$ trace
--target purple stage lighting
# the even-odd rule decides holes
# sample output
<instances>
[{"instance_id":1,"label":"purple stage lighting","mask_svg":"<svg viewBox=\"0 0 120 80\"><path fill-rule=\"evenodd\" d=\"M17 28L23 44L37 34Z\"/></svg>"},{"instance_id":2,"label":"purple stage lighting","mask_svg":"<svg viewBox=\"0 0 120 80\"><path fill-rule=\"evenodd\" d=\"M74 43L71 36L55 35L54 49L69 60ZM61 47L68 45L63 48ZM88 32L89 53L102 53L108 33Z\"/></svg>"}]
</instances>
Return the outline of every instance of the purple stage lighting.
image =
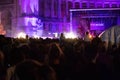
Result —
<instances>
[{"instance_id":1,"label":"purple stage lighting","mask_svg":"<svg viewBox=\"0 0 120 80\"><path fill-rule=\"evenodd\" d=\"M90 30L104 30L105 28L104 29L104 24L102 23L91 23L90 26Z\"/></svg>"},{"instance_id":2,"label":"purple stage lighting","mask_svg":"<svg viewBox=\"0 0 120 80\"><path fill-rule=\"evenodd\" d=\"M21 2L20 6L21 4L22 9L21 7L22 11L22 14L24 14L23 17L22 21L24 21L23 24L24 24L24 28L25 30L24 31L28 36L33 37L39 36L40 38L42 36L43 28L43 23L40 21L42 20L37 17L38 15L39 0L33 0L35 1L31 0L21 0L20 4Z\"/></svg>"},{"instance_id":3,"label":"purple stage lighting","mask_svg":"<svg viewBox=\"0 0 120 80\"><path fill-rule=\"evenodd\" d=\"M38 13L38 4L38 0L33 0L35 1L31 0L22 0L22 4L20 5L22 5L23 13L27 13L25 14L31 13L38 14L36 13L35 12L37 11Z\"/></svg>"}]
</instances>

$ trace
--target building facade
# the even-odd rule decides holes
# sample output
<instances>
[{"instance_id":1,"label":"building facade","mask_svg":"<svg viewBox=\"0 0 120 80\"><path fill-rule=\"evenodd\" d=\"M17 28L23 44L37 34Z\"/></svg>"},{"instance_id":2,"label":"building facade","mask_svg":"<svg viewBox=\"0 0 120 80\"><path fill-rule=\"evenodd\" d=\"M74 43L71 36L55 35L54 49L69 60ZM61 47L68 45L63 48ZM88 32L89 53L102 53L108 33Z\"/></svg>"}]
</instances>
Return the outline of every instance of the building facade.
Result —
<instances>
[{"instance_id":1,"label":"building facade","mask_svg":"<svg viewBox=\"0 0 120 80\"><path fill-rule=\"evenodd\" d=\"M17 33L21 32L21 31L26 33L31 36L33 36L33 34L40 34L44 35L44 34L48 35L49 34L65 32L69 32L70 30L71 23L70 22L70 9L89 9L106 8L120 8L120 1L118 0L12 0L9 2L10 0L4 0L7 2L0 3L0 9L1 17L2 17L0 21L5 27L7 34L5 35L12 36L16 36ZM118 19L118 24L120 23ZM41 35L37 35L40 36L42 36ZM120 15L119 18L120 20Z\"/></svg>"}]
</instances>

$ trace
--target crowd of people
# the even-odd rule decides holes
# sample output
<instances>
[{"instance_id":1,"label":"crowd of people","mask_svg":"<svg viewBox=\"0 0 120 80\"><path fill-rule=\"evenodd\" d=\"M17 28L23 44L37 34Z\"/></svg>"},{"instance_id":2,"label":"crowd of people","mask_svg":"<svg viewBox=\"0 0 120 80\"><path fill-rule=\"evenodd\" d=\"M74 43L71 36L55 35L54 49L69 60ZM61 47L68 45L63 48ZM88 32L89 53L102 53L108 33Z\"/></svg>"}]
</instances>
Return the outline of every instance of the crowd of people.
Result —
<instances>
[{"instance_id":1,"label":"crowd of people","mask_svg":"<svg viewBox=\"0 0 120 80\"><path fill-rule=\"evenodd\" d=\"M0 80L88 80L86 79L95 80L119 80L120 78L120 46L113 45L109 45L106 49L106 42L103 41L98 37L97 36L91 40L86 41L82 39L64 39L66 38L62 37L59 39L48 39L50 38L44 39L41 38L37 39L30 38L22 39L12 38L8 37L0 36Z\"/></svg>"}]
</instances>

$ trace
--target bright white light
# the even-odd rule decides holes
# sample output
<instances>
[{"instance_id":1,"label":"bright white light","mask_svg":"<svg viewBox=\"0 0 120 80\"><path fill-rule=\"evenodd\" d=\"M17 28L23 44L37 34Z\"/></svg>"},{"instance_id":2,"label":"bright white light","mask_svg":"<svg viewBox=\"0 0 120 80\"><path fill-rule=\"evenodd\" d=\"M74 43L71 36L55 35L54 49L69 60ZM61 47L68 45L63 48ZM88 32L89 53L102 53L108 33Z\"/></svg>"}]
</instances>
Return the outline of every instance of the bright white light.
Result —
<instances>
[{"instance_id":1,"label":"bright white light","mask_svg":"<svg viewBox=\"0 0 120 80\"><path fill-rule=\"evenodd\" d=\"M36 35L32 36L35 38L39 38L40 37Z\"/></svg>"},{"instance_id":2,"label":"bright white light","mask_svg":"<svg viewBox=\"0 0 120 80\"><path fill-rule=\"evenodd\" d=\"M24 38L25 39L26 38L26 34L22 32L20 32L17 36L17 38Z\"/></svg>"},{"instance_id":3,"label":"bright white light","mask_svg":"<svg viewBox=\"0 0 120 80\"><path fill-rule=\"evenodd\" d=\"M90 33L89 38L92 38L92 35Z\"/></svg>"},{"instance_id":4,"label":"bright white light","mask_svg":"<svg viewBox=\"0 0 120 80\"><path fill-rule=\"evenodd\" d=\"M41 38L44 39L48 39L46 38L53 39L53 37L46 37L42 36Z\"/></svg>"},{"instance_id":5,"label":"bright white light","mask_svg":"<svg viewBox=\"0 0 120 80\"><path fill-rule=\"evenodd\" d=\"M25 25L28 26L36 26L37 24L36 23L38 19L34 17L30 18L31 17L26 17L24 18L25 20Z\"/></svg>"},{"instance_id":6,"label":"bright white light","mask_svg":"<svg viewBox=\"0 0 120 80\"><path fill-rule=\"evenodd\" d=\"M50 34L52 33L47 33Z\"/></svg>"},{"instance_id":7,"label":"bright white light","mask_svg":"<svg viewBox=\"0 0 120 80\"><path fill-rule=\"evenodd\" d=\"M58 33L53 33L55 38L59 37L58 36Z\"/></svg>"},{"instance_id":8,"label":"bright white light","mask_svg":"<svg viewBox=\"0 0 120 80\"><path fill-rule=\"evenodd\" d=\"M68 33L65 33L65 38L72 38L73 39L78 37L72 32Z\"/></svg>"}]
</instances>

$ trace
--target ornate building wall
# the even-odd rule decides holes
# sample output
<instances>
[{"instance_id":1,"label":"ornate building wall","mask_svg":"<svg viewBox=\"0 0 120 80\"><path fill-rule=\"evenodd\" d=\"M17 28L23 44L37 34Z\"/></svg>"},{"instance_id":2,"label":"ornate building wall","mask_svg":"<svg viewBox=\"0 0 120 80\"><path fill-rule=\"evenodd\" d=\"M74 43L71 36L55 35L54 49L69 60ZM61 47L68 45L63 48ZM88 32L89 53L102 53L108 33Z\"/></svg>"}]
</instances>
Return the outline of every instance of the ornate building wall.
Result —
<instances>
[{"instance_id":1,"label":"ornate building wall","mask_svg":"<svg viewBox=\"0 0 120 80\"><path fill-rule=\"evenodd\" d=\"M119 0L48 0L50 1L46 0L39 0L40 2L39 7L40 11L39 9L39 14L41 18L44 23L44 27L48 27L44 29L52 30L48 28L54 28L54 26L56 26L58 30L55 31L59 32L63 32L66 31L64 32L70 31L70 11L68 10L73 9L89 9L94 8L92 9L97 8L120 8L120 4ZM120 20L118 20L118 23L120 23ZM48 7L50 8L47 8Z\"/></svg>"},{"instance_id":2,"label":"ornate building wall","mask_svg":"<svg viewBox=\"0 0 120 80\"><path fill-rule=\"evenodd\" d=\"M43 28L45 32L53 32L51 33L57 32L61 33L62 32L68 32L70 29L70 9L74 9L91 8L120 8L120 1L118 0L33 0L14 0L11 4L9 1L11 0L4 0L9 2L6 3L8 4L0 5L0 11L2 16L1 21L4 25L7 30L8 33L11 33L11 35L14 35L14 33L17 33L21 31L27 31L28 27L28 22L31 21L32 21L32 25L34 25L36 20L36 17L40 19L43 23ZM118 20L118 23L120 23L120 20ZM32 18L33 17L35 18Z\"/></svg>"},{"instance_id":3,"label":"ornate building wall","mask_svg":"<svg viewBox=\"0 0 120 80\"><path fill-rule=\"evenodd\" d=\"M17 17L18 19L17 14L18 10L17 7L18 9L17 5L17 1L15 0L2 0L4 1L0 1L0 10L1 16L0 20L1 18L1 23L3 26L5 30L6 34L6 36L10 37L13 33L15 33L17 25Z\"/></svg>"}]
</instances>

